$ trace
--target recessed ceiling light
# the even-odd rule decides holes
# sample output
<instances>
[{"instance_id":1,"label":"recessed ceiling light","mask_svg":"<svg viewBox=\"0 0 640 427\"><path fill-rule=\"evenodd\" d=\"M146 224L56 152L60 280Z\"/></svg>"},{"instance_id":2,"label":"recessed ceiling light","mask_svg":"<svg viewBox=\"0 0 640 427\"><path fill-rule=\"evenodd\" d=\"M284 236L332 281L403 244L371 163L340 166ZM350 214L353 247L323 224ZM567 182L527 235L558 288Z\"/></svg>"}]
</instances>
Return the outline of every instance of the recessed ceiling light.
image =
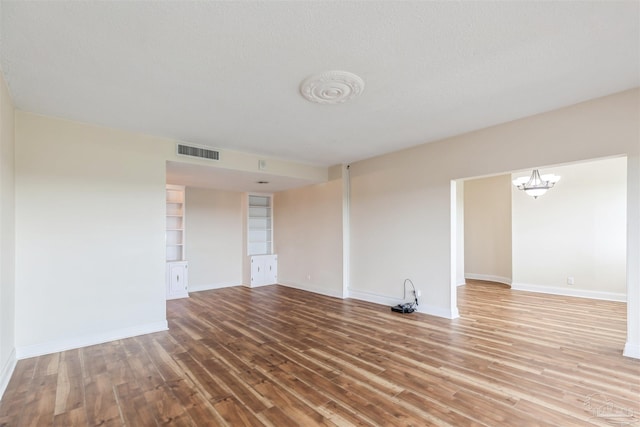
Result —
<instances>
[{"instance_id":1,"label":"recessed ceiling light","mask_svg":"<svg viewBox=\"0 0 640 427\"><path fill-rule=\"evenodd\" d=\"M344 71L329 71L311 76L304 80L300 86L300 92L303 97L312 102L323 104L338 104L346 102L361 94L364 89L364 81L358 76L352 73Z\"/></svg>"}]
</instances>

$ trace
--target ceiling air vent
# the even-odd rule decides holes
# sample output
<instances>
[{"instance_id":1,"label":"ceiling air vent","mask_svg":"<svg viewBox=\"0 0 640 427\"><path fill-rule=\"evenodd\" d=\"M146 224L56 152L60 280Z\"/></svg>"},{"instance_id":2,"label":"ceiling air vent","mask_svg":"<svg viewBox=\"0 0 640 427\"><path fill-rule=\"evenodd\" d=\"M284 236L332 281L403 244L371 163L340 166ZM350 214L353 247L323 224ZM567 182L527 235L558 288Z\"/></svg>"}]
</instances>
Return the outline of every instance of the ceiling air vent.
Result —
<instances>
[{"instance_id":1,"label":"ceiling air vent","mask_svg":"<svg viewBox=\"0 0 640 427\"><path fill-rule=\"evenodd\" d=\"M190 145L179 144L177 146L177 154L187 156L200 158L212 160L219 160L219 151L207 148Z\"/></svg>"}]
</instances>

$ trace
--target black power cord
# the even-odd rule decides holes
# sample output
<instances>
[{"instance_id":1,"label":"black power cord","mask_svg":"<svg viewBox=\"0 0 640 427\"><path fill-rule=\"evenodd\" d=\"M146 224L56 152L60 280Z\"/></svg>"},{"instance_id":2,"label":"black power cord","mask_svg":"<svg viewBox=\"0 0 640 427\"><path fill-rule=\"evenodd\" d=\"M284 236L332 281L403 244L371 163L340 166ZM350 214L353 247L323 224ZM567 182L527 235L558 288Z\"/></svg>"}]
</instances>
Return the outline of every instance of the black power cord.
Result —
<instances>
[{"instance_id":1,"label":"black power cord","mask_svg":"<svg viewBox=\"0 0 640 427\"><path fill-rule=\"evenodd\" d=\"M414 302L410 303L405 303L390 307L392 311L402 313L411 313L417 310L418 302L417 293L414 285L412 281L408 278L404 280L403 289L403 299L406 299L406 285L408 281L413 288Z\"/></svg>"}]
</instances>

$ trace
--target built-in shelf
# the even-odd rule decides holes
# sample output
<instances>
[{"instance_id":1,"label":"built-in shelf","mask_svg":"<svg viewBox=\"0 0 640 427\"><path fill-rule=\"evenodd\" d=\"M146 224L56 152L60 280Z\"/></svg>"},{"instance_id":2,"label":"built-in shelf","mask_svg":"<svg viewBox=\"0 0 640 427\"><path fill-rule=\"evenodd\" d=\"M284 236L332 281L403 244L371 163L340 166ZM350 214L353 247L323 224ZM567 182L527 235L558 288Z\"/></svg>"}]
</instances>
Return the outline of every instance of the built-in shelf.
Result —
<instances>
[{"instance_id":1,"label":"built-in shelf","mask_svg":"<svg viewBox=\"0 0 640 427\"><path fill-rule=\"evenodd\" d=\"M264 255L272 253L272 199L271 195L248 195L248 222L247 226L248 242L248 255Z\"/></svg>"},{"instance_id":2,"label":"built-in shelf","mask_svg":"<svg viewBox=\"0 0 640 427\"><path fill-rule=\"evenodd\" d=\"M185 255L184 246L185 242L184 215L185 190L183 186L171 185L166 185L166 231L165 235L166 241L166 262L182 261L185 260Z\"/></svg>"},{"instance_id":3,"label":"built-in shelf","mask_svg":"<svg viewBox=\"0 0 640 427\"><path fill-rule=\"evenodd\" d=\"M167 299L183 298L188 297L188 264L185 258L185 225L184 221L185 207L185 189L183 186L171 185L166 185L166 224L165 228L166 248L166 295Z\"/></svg>"}]
</instances>

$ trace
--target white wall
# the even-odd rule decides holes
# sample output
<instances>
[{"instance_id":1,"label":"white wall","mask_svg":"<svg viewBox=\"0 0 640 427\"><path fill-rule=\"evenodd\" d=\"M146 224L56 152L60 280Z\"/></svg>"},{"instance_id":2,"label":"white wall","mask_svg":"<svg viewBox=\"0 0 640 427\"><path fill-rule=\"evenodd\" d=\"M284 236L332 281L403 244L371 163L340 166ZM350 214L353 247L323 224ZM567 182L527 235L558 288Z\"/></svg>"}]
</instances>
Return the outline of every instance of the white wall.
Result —
<instances>
[{"instance_id":1,"label":"white wall","mask_svg":"<svg viewBox=\"0 0 640 427\"><path fill-rule=\"evenodd\" d=\"M242 204L243 193L205 189L187 187L186 192L186 257L189 262L189 292L238 285L242 284L242 241L243 237Z\"/></svg>"},{"instance_id":2,"label":"white wall","mask_svg":"<svg viewBox=\"0 0 640 427\"><path fill-rule=\"evenodd\" d=\"M542 169L541 173L553 173L562 177L556 186L538 199L534 199L513 186L513 288L626 301L626 157L610 159ZM566 279L574 276L575 285L568 285ZM528 175L528 171L514 176Z\"/></svg>"},{"instance_id":3,"label":"white wall","mask_svg":"<svg viewBox=\"0 0 640 427\"><path fill-rule=\"evenodd\" d=\"M22 356L48 352L150 330L165 324L164 277L164 209L165 160L177 160L174 142L24 113L16 113L16 153L16 344ZM455 314L455 296L450 287L451 241L451 180L629 153L628 176L627 280L629 332L625 353L640 356L640 327L637 321L640 308L640 249L639 204L640 148L638 131L639 95L638 89L353 164L351 168L351 293L363 298L395 299L402 295L402 281L409 276L423 292L420 310L450 317ZM328 262L325 268L342 271L342 257ZM258 163L245 164L247 171Z\"/></svg>"},{"instance_id":4,"label":"white wall","mask_svg":"<svg viewBox=\"0 0 640 427\"><path fill-rule=\"evenodd\" d=\"M627 341L625 345L624 354L631 357L640 358L640 305L640 199L640 155L636 153L627 157L627 326ZM640 129L637 129L638 139L640 139Z\"/></svg>"},{"instance_id":5,"label":"white wall","mask_svg":"<svg viewBox=\"0 0 640 427\"><path fill-rule=\"evenodd\" d=\"M422 291L425 303L420 305L421 310L448 317L455 316L456 308L455 293L451 293L451 180L496 174L543 165L559 164L625 154L637 156L640 149L638 118L640 114L640 90L634 89L606 97L386 155L351 164L351 290L360 297L377 300L397 298L402 295L402 280L409 276ZM627 255L631 271L637 272L640 255L639 234L637 230L638 216L629 217L630 226L627 238L631 240ZM632 190L627 192L628 212L636 213L640 202L637 182L630 183L631 177L638 177L636 161L629 163L630 172L627 184ZM627 355L636 352L640 358L640 325L628 323ZM627 283L629 301L640 298L640 284L636 275L628 275L634 280Z\"/></svg>"},{"instance_id":6,"label":"white wall","mask_svg":"<svg viewBox=\"0 0 640 427\"><path fill-rule=\"evenodd\" d=\"M509 284L512 280L512 252L511 179L511 175L500 175L484 178L464 181L464 244L465 278L486 280Z\"/></svg>"},{"instance_id":7,"label":"white wall","mask_svg":"<svg viewBox=\"0 0 640 427\"><path fill-rule=\"evenodd\" d=\"M132 335L166 329L164 229L165 225L165 157L159 148L166 142L160 139L26 113L18 112L16 118L16 341L18 358L61 350Z\"/></svg>"},{"instance_id":8,"label":"white wall","mask_svg":"<svg viewBox=\"0 0 640 427\"><path fill-rule=\"evenodd\" d=\"M16 362L15 349L15 226L14 208L15 204L14 181L14 108L2 73L0 71L0 398L5 389Z\"/></svg>"},{"instance_id":9,"label":"white wall","mask_svg":"<svg viewBox=\"0 0 640 427\"><path fill-rule=\"evenodd\" d=\"M277 193L274 196L274 249L278 256L278 280L280 284L338 297L342 297L342 265L343 259L342 247L343 243L342 228L342 183L341 178L325 183Z\"/></svg>"},{"instance_id":10,"label":"white wall","mask_svg":"<svg viewBox=\"0 0 640 427\"><path fill-rule=\"evenodd\" d=\"M15 140L16 150L15 178L16 252L15 271L15 337L17 358L58 351L158 330L166 328L165 271L165 203L166 161L176 161L240 171L257 171L259 156L224 150L222 159L214 164L209 161L176 156L176 141L22 112L16 114ZM313 180L326 179L328 169L269 159L269 174ZM190 275L197 285L216 285L209 266L198 263L196 249L196 271ZM236 280L228 270L220 280Z\"/></svg>"},{"instance_id":11,"label":"white wall","mask_svg":"<svg viewBox=\"0 0 640 427\"><path fill-rule=\"evenodd\" d=\"M391 304L402 298L404 279L409 278L422 293L419 310L445 317L453 317L456 305L451 306L449 285L451 277L451 179L448 175L448 161L439 159L440 153L422 153L433 147L446 148L442 145L429 144L409 151L402 151L352 164L350 169L351 185L351 279L349 291L353 297L381 303Z\"/></svg>"},{"instance_id":12,"label":"white wall","mask_svg":"<svg viewBox=\"0 0 640 427\"><path fill-rule=\"evenodd\" d=\"M456 241L456 253L451 255L455 262L455 271L452 278L453 282L458 286L465 284L465 245L464 241L465 237L465 228L464 223L465 219L464 210L465 184L463 180L454 181L456 190L456 216L451 220L455 219L455 227L452 223L452 232L455 233Z\"/></svg>"}]
</instances>

